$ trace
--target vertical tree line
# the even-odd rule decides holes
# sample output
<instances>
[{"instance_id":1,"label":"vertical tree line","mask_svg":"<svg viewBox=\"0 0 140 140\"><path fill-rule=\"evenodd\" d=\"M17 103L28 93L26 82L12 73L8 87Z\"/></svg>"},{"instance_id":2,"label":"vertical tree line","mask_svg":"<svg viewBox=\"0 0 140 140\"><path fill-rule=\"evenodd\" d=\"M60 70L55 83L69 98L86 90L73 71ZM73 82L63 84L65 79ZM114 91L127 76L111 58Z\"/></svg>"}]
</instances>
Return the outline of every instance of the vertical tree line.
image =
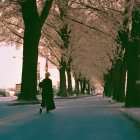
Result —
<instances>
[{"instance_id":1,"label":"vertical tree line","mask_svg":"<svg viewBox=\"0 0 140 140\"><path fill-rule=\"evenodd\" d=\"M105 76L105 95L108 96L113 96L113 99L117 101L124 101L125 99L125 106L128 107L140 107L140 81L139 83L140 75L139 73L140 63L139 55L140 51L140 31L139 33L140 27L140 8L139 4L140 4L138 1L133 2L135 3L131 3L130 4L131 0L127 0L126 3L126 8L124 14L127 15L131 7L132 8L133 8L131 16L132 17L126 17L123 22L124 29L118 32L119 38L122 44L122 52L124 49L124 54L121 61L120 60L116 60L115 66L113 69L113 71L111 70L108 75ZM126 98L125 95L125 88L126 70L128 71L127 81ZM113 82L114 88L112 85ZM131 23L131 27L130 29L130 25ZM117 90L116 88L117 86Z\"/></svg>"},{"instance_id":2,"label":"vertical tree line","mask_svg":"<svg viewBox=\"0 0 140 140\"><path fill-rule=\"evenodd\" d=\"M132 22L131 37L131 41L127 51L128 55L127 59L128 77L127 86L126 99L125 103L126 107L140 107L140 31L139 33L140 29L140 2L136 0L134 3L134 5L132 13Z\"/></svg>"}]
</instances>

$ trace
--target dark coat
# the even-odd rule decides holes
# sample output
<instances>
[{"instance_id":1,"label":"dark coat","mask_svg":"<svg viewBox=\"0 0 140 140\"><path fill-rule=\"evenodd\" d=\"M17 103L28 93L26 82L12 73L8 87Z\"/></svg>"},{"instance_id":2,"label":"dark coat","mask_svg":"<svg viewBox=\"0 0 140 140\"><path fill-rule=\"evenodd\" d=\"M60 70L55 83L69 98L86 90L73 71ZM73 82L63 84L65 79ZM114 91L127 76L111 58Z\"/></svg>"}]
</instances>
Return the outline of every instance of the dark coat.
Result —
<instances>
[{"instance_id":1,"label":"dark coat","mask_svg":"<svg viewBox=\"0 0 140 140\"><path fill-rule=\"evenodd\" d=\"M53 98L53 92L52 83L51 79L47 78L46 78L44 79L43 80L43 81L39 83L39 87L42 88L42 101L41 105L42 107L46 107L47 105L47 110L49 110L47 111L55 109L55 106Z\"/></svg>"}]
</instances>

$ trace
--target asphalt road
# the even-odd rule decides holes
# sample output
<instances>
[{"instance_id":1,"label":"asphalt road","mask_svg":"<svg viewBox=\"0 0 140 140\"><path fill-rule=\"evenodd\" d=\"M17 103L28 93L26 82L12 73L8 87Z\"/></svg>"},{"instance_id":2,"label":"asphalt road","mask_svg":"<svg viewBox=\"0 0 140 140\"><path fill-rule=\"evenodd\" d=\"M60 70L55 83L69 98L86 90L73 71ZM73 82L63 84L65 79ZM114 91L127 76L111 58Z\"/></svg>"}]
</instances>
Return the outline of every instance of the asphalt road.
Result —
<instances>
[{"instance_id":1,"label":"asphalt road","mask_svg":"<svg viewBox=\"0 0 140 140\"><path fill-rule=\"evenodd\" d=\"M56 109L47 114L44 109L41 115L39 113L39 109L40 105L26 105L8 106L6 102L0 102L0 140L140 140L140 130L136 127L134 123L130 121L126 118L119 112L114 104L109 103L101 97L85 97L87 98L71 99L59 99L55 100L56 105Z\"/></svg>"}]
</instances>

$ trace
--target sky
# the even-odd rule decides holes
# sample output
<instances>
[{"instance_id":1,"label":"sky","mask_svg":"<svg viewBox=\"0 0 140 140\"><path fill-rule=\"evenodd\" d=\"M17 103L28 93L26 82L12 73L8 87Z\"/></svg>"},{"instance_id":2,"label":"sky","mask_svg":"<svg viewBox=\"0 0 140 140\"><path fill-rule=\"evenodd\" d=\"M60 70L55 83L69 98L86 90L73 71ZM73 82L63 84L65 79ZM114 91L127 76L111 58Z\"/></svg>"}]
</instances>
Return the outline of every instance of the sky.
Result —
<instances>
[{"instance_id":1,"label":"sky","mask_svg":"<svg viewBox=\"0 0 140 140\"><path fill-rule=\"evenodd\" d=\"M0 47L0 88L5 88L3 89L11 88L15 88L15 85L21 83L22 65L22 49L18 49L18 50L14 47ZM53 85L57 85L57 84L59 80L59 71L55 68L53 67L48 70L51 74L50 78L52 79ZM45 66L46 60L43 58L39 57L40 67L40 73L41 81L45 76Z\"/></svg>"},{"instance_id":2,"label":"sky","mask_svg":"<svg viewBox=\"0 0 140 140\"><path fill-rule=\"evenodd\" d=\"M21 78L22 66L22 51L20 50L16 50L15 47L0 47L0 88L10 88L15 87L16 82L17 84L21 82ZM14 55L17 58L13 58Z\"/></svg>"}]
</instances>

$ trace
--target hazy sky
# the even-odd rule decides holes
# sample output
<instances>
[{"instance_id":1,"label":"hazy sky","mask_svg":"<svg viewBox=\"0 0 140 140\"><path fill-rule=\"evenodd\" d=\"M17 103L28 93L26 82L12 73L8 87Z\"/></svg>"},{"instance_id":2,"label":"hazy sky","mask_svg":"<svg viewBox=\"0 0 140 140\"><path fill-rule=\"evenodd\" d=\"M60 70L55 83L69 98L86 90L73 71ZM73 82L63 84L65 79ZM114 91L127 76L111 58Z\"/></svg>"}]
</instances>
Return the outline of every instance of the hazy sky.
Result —
<instances>
[{"instance_id":1,"label":"hazy sky","mask_svg":"<svg viewBox=\"0 0 140 140\"><path fill-rule=\"evenodd\" d=\"M0 88L2 88L15 87L15 83L20 83L21 79L22 63L22 50L17 50L13 47L0 47ZM17 57L18 58L13 58L13 56Z\"/></svg>"},{"instance_id":2,"label":"hazy sky","mask_svg":"<svg viewBox=\"0 0 140 140\"><path fill-rule=\"evenodd\" d=\"M15 88L15 84L17 84L21 83L22 66L22 49L17 50L13 47L0 47L0 88ZM57 69L55 68L51 68L53 69L49 69L50 74L51 72L51 77L50 77L53 81L53 85L56 85L59 80L59 73ZM45 62L46 62L44 58L39 58L40 66L40 75L41 79L43 79L45 74ZM14 59L13 57L14 55Z\"/></svg>"},{"instance_id":3,"label":"hazy sky","mask_svg":"<svg viewBox=\"0 0 140 140\"><path fill-rule=\"evenodd\" d=\"M22 65L22 49L15 50L17 49L14 47L0 47L0 88L15 88L15 85L21 83ZM57 68L55 67L51 67L50 69L50 66L52 66L49 62L48 64L49 68L48 71L49 71L51 75L50 77L52 80L53 85L59 86L57 85L59 82L59 72ZM46 59L41 57L39 57L38 60L39 63L40 61L40 79L42 80L45 76L45 67ZM72 77L72 83L74 87L74 80Z\"/></svg>"}]
</instances>

